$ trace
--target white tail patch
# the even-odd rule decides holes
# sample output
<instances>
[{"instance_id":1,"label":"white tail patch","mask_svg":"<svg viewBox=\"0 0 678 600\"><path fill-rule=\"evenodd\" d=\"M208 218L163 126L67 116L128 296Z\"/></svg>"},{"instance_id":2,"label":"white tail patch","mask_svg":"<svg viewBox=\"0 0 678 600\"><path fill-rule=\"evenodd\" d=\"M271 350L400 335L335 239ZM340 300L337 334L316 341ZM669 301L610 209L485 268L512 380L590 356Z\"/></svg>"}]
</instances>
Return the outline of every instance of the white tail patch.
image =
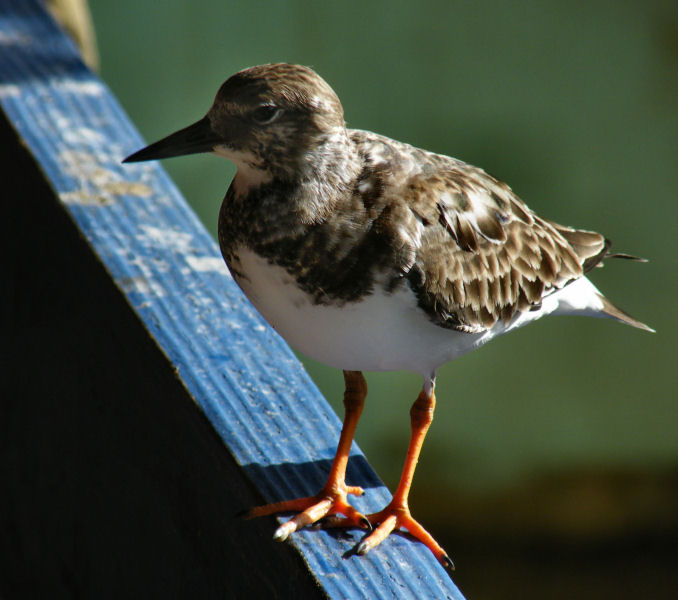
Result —
<instances>
[{"instance_id":1,"label":"white tail patch","mask_svg":"<svg viewBox=\"0 0 678 600\"><path fill-rule=\"evenodd\" d=\"M604 318L612 318L621 322L647 331L654 332L651 328L623 312L606 299L603 295L587 277L582 276L560 290L545 297L539 310L525 312L520 315L508 326L508 330L524 325L546 315L574 315Z\"/></svg>"}]
</instances>

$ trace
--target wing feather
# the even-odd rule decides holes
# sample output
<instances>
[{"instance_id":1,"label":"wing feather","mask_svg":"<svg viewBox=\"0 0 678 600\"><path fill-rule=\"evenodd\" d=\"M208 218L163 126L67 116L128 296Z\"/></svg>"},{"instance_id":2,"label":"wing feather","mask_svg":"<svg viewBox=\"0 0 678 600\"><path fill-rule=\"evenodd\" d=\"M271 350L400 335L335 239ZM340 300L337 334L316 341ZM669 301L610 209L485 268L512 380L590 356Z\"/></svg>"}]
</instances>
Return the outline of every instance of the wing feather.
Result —
<instances>
[{"instance_id":1,"label":"wing feather","mask_svg":"<svg viewBox=\"0 0 678 600\"><path fill-rule=\"evenodd\" d=\"M420 306L440 325L465 331L476 332L490 328L498 321L512 319L516 313L537 308L545 296L573 281L604 258L609 242L598 233L570 228L538 217L505 185L481 170L449 158L445 170L438 163L434 175L421 172L411 176L407 182L412 211L416 211L418 222L424 225L409 273L411 286L417 294Z\"/></svg>"}]
</instances>

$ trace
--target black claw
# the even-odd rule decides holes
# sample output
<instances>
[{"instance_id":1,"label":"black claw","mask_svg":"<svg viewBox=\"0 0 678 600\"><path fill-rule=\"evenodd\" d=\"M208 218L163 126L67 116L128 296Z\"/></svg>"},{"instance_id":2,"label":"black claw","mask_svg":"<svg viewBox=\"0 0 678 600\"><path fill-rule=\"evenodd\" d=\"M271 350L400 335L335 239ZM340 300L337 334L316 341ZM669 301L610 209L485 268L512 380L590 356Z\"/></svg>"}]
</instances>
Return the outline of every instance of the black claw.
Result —
<instances>
[{"instance_id":1,"label":"black claw","mask_svg":"<svg viewBox=\"0 0 678 600\"><path fill-rule=\"evenodd\" d=\"M364 540L357 545L356 544L355 550L355 554L359 555L363 556L362 555L366 554L369 550L369 545L366 540Z\"/></svg>"},{"instance_id":2,"label":"black claw","mask_svg":"<svg viewBox=\"0 0 678 600\"><path fill-rule=\"evenodd\" d=\"M371 532L373 529L372 525L369 520L365 517L361 517L360 522L364 527L365 528Z\"/></svg>"},{"instance_id":3,"label":"black claw","mask_svg":"<svg viewBox=\"0 0 678 600\"><path fill-rule=\"evenodd\" d=\"M250 511L250 509L244 509L235 513L234 516L236 518L247 518L248 515Z\"/></svg>"},{"instance_id":4,"label":"black claw","mask_svg":"<svg viewBox=\"0 0 678 600\"><path fill-rule=\"evenodd\" d=\"M442 557L441 562L444 567L445 568L451 571L455 571L455 566L451 559L450 560L449 556L446 555Z\"/></svg>"}]
</instances>

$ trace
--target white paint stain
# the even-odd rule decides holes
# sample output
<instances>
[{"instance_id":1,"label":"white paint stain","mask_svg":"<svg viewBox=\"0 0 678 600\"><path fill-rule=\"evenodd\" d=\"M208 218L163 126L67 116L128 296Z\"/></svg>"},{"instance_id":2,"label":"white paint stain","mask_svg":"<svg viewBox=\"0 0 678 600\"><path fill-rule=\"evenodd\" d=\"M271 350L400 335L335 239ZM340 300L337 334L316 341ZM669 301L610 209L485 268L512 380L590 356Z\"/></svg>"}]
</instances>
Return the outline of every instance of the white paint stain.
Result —
<instances>
[{"instance_id":1,"label":"white paint stain","mask_svg":"<svg viewBox=\"0 0 678 600\"><path fill-rule=\"evenodd\" d=\"M206 272L219 272L224 274L228 274L228 270L225 263L222 258L210 256L196 256L186 255L186 261L193 271Z\"/></svg>"},{"instance_id":2,"label":"white paint stain","mask_svg":"<svg viewBox=\"0 0 678 600\"><path fill-rule=\"evenodd\" d=\"M64 141L69 144L74 145L82 143L95 144L99 144L105 142L105 137L100 133L93 129L85 127L74 128L64 127L62 130L62 136Z\"/></svg>"},{"instance_id":3,"label":"white paint stain","mask_svg":"<svg viewBox=\"0 0 678 600\"><path fill-rule=\"evenodd\" d=\"M79 95L98 96L105 94L105 88L100 82L92 80L82 81L84 80L70 79L53 79L52 81L53 85L61 91Z\"/></svg>"},{"instance_id":4,"label":"white paint stain","mask_svg":"<svg viewBox=\"0 0 678 600\"><path fill-rule=\"evenodd\" d=\"M18 97L21 95L21 91L20 87L14 84L0 84L0 99L8 98L13 97Z\"/></svg>"},{"instance_id":5,"label":"white paint stain","mask_svg":"<svg viewBox=\"0 0 678 600\"><path fill-rule=\"evenodd\" d=\"M156 282L143 277L135 277L124 278L119 282L124 292L128 294L133 293L137 293L141 295L159 297L165 296L165 290Z\"/></svg>"},{"instance_id":6,"label":"white paint stain","mask_svg":"<svg viewBox=\"0 0 678 600\"><path fill-rule=\"evenodd\" d=\"M180 253L189 253L193 250L191 246L193 235L189 233L168 229L157 228L149 225L141 225L143 233L136 236L141 243L150 246L158 248L168 248Z\"/></svg>"},{"instance_id":7,"label":"white paint stain","mask_svg":"<svg viewBox=\"0 0 678 600\"><path fill-rule=\"evenodd\" d=\"M0 45L26 45L31 43L32 41L31 37L23 33L17 31L13 31L0 31Z\"/></svg>"},{"instance_id":8,"label":"white paint stain","mask_svg":"<svg viewBox=\"0 0 678 600\"><path fill-rule=\"evenodd\" d=\"M137 256L132 259L127 260L129 265L139 271L140 275L122 279L121 284L126 292L135 292L156 297L164 297L166 294L166 290L156 279L159 272L165 272L170 268L165 261L157 261L150 264L146 259L140 256Z\"/></svg>"},{"instance_id":9,"label":"white paint stain","mask_svg":"<svg viewBox=\"0 0 678 600\"><path fill-rule=\"evenodd\" d=\"M59 155L59 161L64 172L74 178L77 183L77 188L61 194L62 201L69 204L80 204L94 206L110 205L117 201L118 196L132 196L147 197L153 194L150 187L142 183L125 181L115 169L107 168L105 154L70 149L62 151ZM86 133L78 138L81 142L91 133ZM86 130L96 135L100 134L91 130Z\"/></svg>"},{"instance_id":10,"label":"white paint stain","mask_svg":"<svg viewBox=\"0 0 678 600\"><path fill-rule=\"evenodd\" d=\"M61 193L60 195L61 201L69 205L98 206L104 206L114 204L114 199L110 196L89 192L81 189L76 191Z\"/></svg>"}]
</instances>

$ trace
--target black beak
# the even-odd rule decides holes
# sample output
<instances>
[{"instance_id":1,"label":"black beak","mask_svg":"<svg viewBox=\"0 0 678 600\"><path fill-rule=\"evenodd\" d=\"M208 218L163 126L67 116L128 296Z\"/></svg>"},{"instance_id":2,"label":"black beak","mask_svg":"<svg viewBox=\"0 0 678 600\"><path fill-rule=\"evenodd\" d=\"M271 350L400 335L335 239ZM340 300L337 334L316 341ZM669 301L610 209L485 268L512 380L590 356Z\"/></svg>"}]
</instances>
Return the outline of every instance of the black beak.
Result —
<instances>
[{"instance_id":1,"label":"black beak","mask_svg":"<svg viewBox=\"0 0 678 600\"><path fill-rule=\"evenodd\" d=\"M222 142L212 129L207 116L199 121L164 138L132 154L124 159L122 163L138 162L213 151L214 147Z\"/></svg>"}]
</instances>

